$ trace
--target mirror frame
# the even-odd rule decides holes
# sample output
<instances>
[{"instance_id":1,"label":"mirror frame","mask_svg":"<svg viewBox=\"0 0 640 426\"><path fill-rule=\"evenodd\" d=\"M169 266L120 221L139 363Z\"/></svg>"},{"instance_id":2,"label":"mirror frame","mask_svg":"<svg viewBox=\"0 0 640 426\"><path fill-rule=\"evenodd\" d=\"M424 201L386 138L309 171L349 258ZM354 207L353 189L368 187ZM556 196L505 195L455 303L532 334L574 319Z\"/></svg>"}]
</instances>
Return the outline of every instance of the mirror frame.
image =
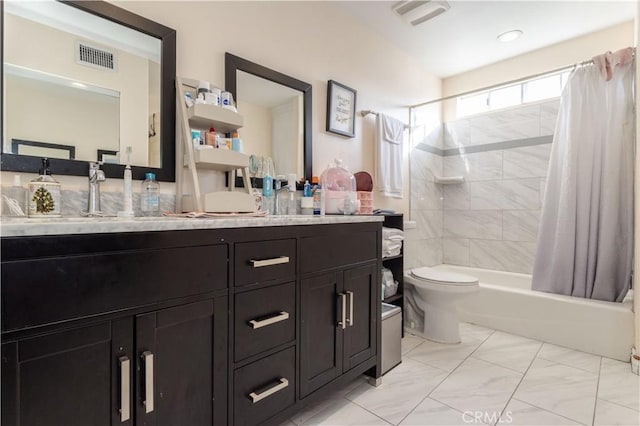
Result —
<instances>
[{"instance_id":1,"label":"mirror frame","mask_svg":"<svg viewBox=\"0 0 640 426\"><path fill-rule=\"evenodd\" d=\"M225 87L227 91L231 92L235 100L237 100L237 76L236 71L242 71L302 92L303 96L303 124L304 128L303 133L303 169L304 175L298 178L311 180L312 172L312 85L276 71L226 52L225 55Z\"/></svg>"},{"instance_id":2,"label":"mirror frame","mask_svg":"<svg viewBox=\"0 0 640 426\"><path fill-rule=\"evenodd\" d=\"M146 34L161 40L161 108L161 168L131 165L133 179L142 180L146 172L155 172L157 180L175 182L175 127L176 95L175 86L176 64L176 31L170 28L128 11L103 1L66 0L60 2L67 5ZM10 171L26 173L37 173L41 166L41 157L14 154L4 152L4 142L1 147L0 163L2 171ZM53 175L71 175L88 177L89 161L59 159L51 158L50 162ZM101 167L108 178L123 178L125 165L105 164ZM0 1L0 33L4 36L4 4ZM0 55L4 70L4 41L0 46ZM4 85L0 81L0 97L4 97ZM4 112L0 105L0 114L4 117Z\"/></svg>"}]
</instances>

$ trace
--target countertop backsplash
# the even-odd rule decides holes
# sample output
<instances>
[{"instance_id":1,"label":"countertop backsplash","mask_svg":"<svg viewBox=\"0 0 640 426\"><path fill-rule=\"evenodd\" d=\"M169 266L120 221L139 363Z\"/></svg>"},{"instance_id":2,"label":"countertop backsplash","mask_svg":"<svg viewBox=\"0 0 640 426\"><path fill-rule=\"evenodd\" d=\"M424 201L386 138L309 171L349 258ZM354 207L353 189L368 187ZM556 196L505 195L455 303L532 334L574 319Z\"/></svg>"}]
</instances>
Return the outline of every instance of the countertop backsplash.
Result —
<instances>
[{"instance_id":1,"label":"countertop backsplash","mask_svg":"<svg viewBox=\"0 0 640 426\"><path fill-rule=\"evenodd\" d=\"M81 211L87 211L88 195L88 191L62 190L62 208L61 210L62 216L73 217L79 216ZM108 216L115 216L117 212L123 210L124 200L123 192L101 192L101 209L104 214ZM160 193L160 212L175 212L175 195ZM140 203L140 193L133 192L133 209L136 216L141 216Z\"/></svg>"}]
</instances>

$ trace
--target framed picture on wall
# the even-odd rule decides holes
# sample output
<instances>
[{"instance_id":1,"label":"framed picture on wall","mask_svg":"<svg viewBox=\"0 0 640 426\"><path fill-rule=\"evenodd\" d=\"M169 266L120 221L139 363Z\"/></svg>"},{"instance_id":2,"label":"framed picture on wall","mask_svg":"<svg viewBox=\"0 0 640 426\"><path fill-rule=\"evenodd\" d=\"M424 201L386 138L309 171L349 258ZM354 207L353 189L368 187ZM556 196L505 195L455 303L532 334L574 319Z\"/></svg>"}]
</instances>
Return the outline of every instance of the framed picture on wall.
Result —
<instances>
[{"instance_id":1,"label":"framed picture on wall","mask_svg":"<svg viewBox=\"0 0 640 426\"><path fill-rule=\"evenodd\" d=\"M356 90L329 79L327 93L327 108L326 131L334 133L351 138L355 137L355 122L356 100Z\"/></svg>"}]
</instances>

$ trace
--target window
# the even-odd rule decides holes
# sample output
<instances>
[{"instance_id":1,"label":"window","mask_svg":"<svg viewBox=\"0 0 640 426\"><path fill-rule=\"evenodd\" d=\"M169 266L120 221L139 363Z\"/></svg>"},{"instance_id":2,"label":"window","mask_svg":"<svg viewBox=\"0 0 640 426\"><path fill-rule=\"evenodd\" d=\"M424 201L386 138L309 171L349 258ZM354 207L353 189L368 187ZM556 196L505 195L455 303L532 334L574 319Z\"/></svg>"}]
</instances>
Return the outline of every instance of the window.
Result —
<instances>
[{"instance_id":1,"label":"window","mask_svg":"<svg viewBox=\"0 0 640 426\"><path fill-rule=\"evenodd\" d=\"M516 86L511 86L494 90L489 93L489 106L491 110L503 108L518 105L522 103L522 90L521 85L514 85Z\"/></svg>"},{"instance_id":2,"label":"window","mask_svg":"<svg viewBox=\"0 0 640 426\"><path fill-rule=\"evenodd\" d=\"M552 76L541 78L524 83L523 84L523 102L532 102L554 97L560 93L561 87L561 74L557 74Z\"/></svg>"},{"instance_id":3,"label":"window","mask_svg":"<svg viewBox=\"0 0 640 426\"><path fill-rule=\"evenodd\" d=\"M477 94L458 98L457 109L457 113L458 117L470 115L479 113L484 112L489 110L489 97L488 99L489 92L484 92L486 93Z\"/></svg>"},{"instance_id":4,"label":"window","mask_svg":"<svg viewBox=\"0 0 640 426\"><path fill-rule=\"evenodd\" d=\"M526 81L522 83L508 86L501 87L488 91L465 96L458 97L457 101L456 116L462 117L494 110L504 108L515 106L530 102L534 102L552 98L559 97L571 73L567 71L562 73L557 73Z\"/></svg>"}]
</instances>

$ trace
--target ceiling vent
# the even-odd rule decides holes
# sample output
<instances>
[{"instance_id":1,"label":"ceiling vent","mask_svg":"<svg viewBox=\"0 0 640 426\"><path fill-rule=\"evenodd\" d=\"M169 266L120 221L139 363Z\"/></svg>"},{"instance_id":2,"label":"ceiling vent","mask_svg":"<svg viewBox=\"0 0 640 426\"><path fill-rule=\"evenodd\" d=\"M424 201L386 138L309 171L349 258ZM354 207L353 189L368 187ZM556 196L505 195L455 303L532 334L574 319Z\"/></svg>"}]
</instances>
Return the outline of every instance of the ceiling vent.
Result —
<instances>
[{"instance_id":1,"label":"ceiling vent","mask_svg":"<svg viewBox=\"0 0 640 426\"><path fill-rule=\"evenodd\" d=\"M392 6L393 11L400 16L405 21L413 26L417 26L434 18L450 9L450 4L446 1L412 0L398 2Z\"/></svg>"},{"instance_id":2,"label":"ceiling vent","mask_svg":"<svg viewBox=\"0 0 640 426\"><path fill-rule=\"evenodd\" d=\"M76 49L75 53L76 63L99 69L113 71L116 69L116 55L112 52L89 45L87 43L78 41L76 44Z\"/></svg>"}]
</instances>

